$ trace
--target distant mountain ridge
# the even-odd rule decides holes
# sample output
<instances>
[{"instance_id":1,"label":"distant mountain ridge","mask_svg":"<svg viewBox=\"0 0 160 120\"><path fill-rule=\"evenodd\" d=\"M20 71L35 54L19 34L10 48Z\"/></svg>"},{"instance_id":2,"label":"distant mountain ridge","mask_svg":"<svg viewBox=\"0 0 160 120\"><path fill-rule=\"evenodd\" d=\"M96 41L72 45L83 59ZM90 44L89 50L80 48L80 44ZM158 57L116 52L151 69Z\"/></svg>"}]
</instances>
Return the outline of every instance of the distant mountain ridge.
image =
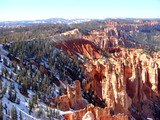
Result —
<instances>
[{"instance_id":1,"label":"distant mountain ridge","mask_svg":"<svg viewBox=\"0 0 160 120\"><path fill-rule=\"evenodd\" d=\"M35 25L48 24L59 24L57 23L62 24L74 24L78 23L87 22L92 20L94 19L71 19L57 18L51 18L49 19L34 20L28 20L14 21L0 21L0 26L22 26L20 27L27 26Z\"/></svg>"}]
</instances>

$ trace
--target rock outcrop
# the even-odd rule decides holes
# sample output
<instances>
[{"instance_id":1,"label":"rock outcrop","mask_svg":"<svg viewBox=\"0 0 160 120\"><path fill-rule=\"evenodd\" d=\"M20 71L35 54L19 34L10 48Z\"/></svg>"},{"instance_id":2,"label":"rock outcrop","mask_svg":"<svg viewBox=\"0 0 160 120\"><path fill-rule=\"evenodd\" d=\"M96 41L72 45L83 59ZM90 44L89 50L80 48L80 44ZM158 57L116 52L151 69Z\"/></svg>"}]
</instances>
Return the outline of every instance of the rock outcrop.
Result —
<instances>
[{"instance_id":1,"label":"rock outcrop","mask_svg":"<svg viewBox=\"0 0 160 120\"><path fill-rule=\"evenodd\" d=\"M145 20L147 21L143 20L135 20L134 23L127 23L129 24L123 23L119 23L112 21L110 21L106 22L106 27L113 27L117 28L118 31L127 31L125 32L134 31L138 31L136 32L141 31L149 31L155 29L159 29L160 27L160 23L157 21L149 21Z\"/></svg>"},{"instance_id":2,"label":"rock outcrop","mask_svg":"<svg viewBox=\"0 0 160 120\"><path fill-rule=\"evenodd\" d=\"M95 120L94 116L92 112L88 111L83 117L82 120Z\"/></svg>"},{"instance_id":3,"label":"rock outcrop","mask_svg":"<svg viewBox=\"0 0 160 120\"><path fill-rule=\"evenodd\" d=\"M98 30L94 30L88 33L90 34L87 36L83 36L83 38L88 40L94 42L99 48L104 49L111 47L125 46L123 45L125 44L123 38L121 38L123 37L119 38L117 29L113 27L109 28L105 28L102 30L103 29Z\"/></svg>"},{"instance_id":4,"label":"rock outcrop","mask_svg":"<svg viewBox=\"0 0 160 120\"><path fill-rule=\"evenodd\" d=\"M103 108L98 107L94 107L92 104L88 104L86 109L79 110L73 113L71 113L63 115L63 117L67 120L128 120L131 118L127 116L126 116L123 114L119 114L115 116L113 115L111 115L110 111L111 110L107 108L107 107L103 109Z\"/></svg>"},{"instance_id":5,"label":"rock outcrop","mask_svg":"<svg viewBox=\"0 0 160 120\"><path fill-rule=\"evenodd\" d=\"M140 110L144 104L150 100L158 103L160 95L159 88L160 83L158 79L160 75L158 71L159 71L159 59L153 58L148 55L144 54L142 50L128 50L122 49L120 50L122 51L113 53L111 58L107 61L103 59L96 60L91 62L92 64L87 63L85 66L86 66L86 76L88 80L87 82L83 82L83 86L86 91L88 90L90 85L92 85L92 91L94 91L101 100L101 98L106 101L105 102L107 106L110 110L114 111L115 114L122 113L127 114L125 115L133 114L133 106Z\"/></svg>"},{"instance_id":6,"label":"rock outcrop","mask_svg":"<svg viewBox=\"0 0 160 120\"><path fill-rule=\"evenodd\" d=\"M144 51L140 49L127 49L121 48L118 46L129 45L135 45L125 40L120 35L118 28L119 24L117 23L112 23L113 25L109 25L103 30L95 30L91 32L89 36L83 36L84 39L74 39L70 40L69 37L60 42L56 43L56 46L77 56L86 55L89 59L95 57L95 59L91 59L84 63L85 69L85 73L86 79L82 83L83 90L86 92L90 91L96 96L97 96L99 100L104 101L107 107L103 109L99 107L95 107L91 105L86 106L86 105L82 99L80 83L77 80L75 83L75 87L73 88L67 85L67 95L61 96L60 98L56 98L55 102L60 100L60 104L63 110L67 110L71 109L78 110L73 113L65 114L64 117L69 120L96 119L94 120L117 119L131 119L128 116L132 115L135 119L149 118L148 117L154 118L154 116L160 108L160 53L153 54L153 57L144 53ZM99 54L99 50L108 48L111 57L105 59ZM133 26L125 29L135 29L139 28ZM157 23L151 23L151 26L157 25ZM142 22L141 27L145 26ZM112 112L115 116L111 115ZM124 26L128 26L128 24L123 26L125 28ZM122 112L124 114L118 114Z\"/></svg>"},{"instance_id":7,"label":"rock outcrop","mask_svg":"<svg viewBox=\"0 0 160 120\"><path fill-rule=\"evenodd\" d=\"M101 58L101 54L100 56L99 51L100 49L92 42L87 40L81 39L71 39L73 40L68 40L61 42L56 43L56 47L61 48L65 51L69 52L74 55L78 55L76 56L82 55L82 56L84 55L88 57L89 58L93 58L93 57L97 58Z\"/></svg>"},{"instance_id":8,"label":"rock outcrop","mask_svg":"<svg viewBox=\"0 0 160 120\"><path fill-rule=\"evenodd\" d=\"M61 42L67 40L78 39L82 39L82 35L80 31L78 29L74 29L74 30L63 33L53 36L54 43L55 42Z\"/></svg>"},{"instance_id":9,"label":"rock outcrop","mask_svg":"<svg viewBox=\"0 0 160 120\"><path fill-rule=\"evenodd\" d=\"M156 30L160 29L160 23L156 21L142 21L138 20L140 21L136 21L132 24L116 23L118 22L110 21L106 22L106 27L104 29L94 30L88 33L90 35L83 35L82 37L87 40L94 42L99 48L104 49L112 47L126 47L131 48L129 47L134 47L134 48L139 46L140 47L145 46L143 45L132 42L129 39L131 38L128 36L132 36L133 32L147 32L152 30ZM127 32L131 34L130 35L126 34Z\"/></svg>"},{"instance_id":10,"label":"rock outcrop","mask_svg":"<svg viewBox=\"0 0 160 120\"><path fill-rule=\"evenodd\" d=\"M67 95L62 95L64 96L57 97L51 100L55 103L58 104L63 111L69 111L70 109L71 108L75 110L78 110L86 107L87 103L83 100L82 99L81 88L80 83L77 79L75 82L75 87L73 88L68 85L67 86Z\"/></svg>"}]
</instances>

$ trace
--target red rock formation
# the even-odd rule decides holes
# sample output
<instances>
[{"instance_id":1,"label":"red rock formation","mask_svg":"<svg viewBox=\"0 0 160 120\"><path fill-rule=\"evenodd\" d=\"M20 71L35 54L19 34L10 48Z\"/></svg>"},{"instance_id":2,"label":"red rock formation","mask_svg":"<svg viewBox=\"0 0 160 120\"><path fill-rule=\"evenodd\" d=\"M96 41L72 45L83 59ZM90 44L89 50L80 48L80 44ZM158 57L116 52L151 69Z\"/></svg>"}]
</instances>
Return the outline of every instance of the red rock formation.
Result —
<instances>
[{"instance_id":1,"label":"red rock formation","mask_svg":"<svg viewBox=\"0 0 160 120\"><path fill-rule=\"evenodd\" d=\"M94 42L99 48L104 49L111 47L118 47L122 46L129 47L133 47L142 46L139 44L137 44L130 41L128 41L128 35L124 32L130 32L132 34L135 30L136 32L143 31L149 31L155 29L160 29L160 23L156 21L146 21L142 22L141 20L141 24L135 22L134 24L126 24L120 23L122 24L113 21L109 21L107 22L106 23L106 27L104 29L94 30L90 32L89 31L89 35L84 35L82 36L83 38L88 40Z\"/></svg>"},{"instance_id":2,"label":"red rock formation","mask_svg":"<svg viewBox=\"0 0 160 120\"><path fill-rule=\"evenodd\" d=\"M76 87L72 88L68 85L67 86L67 95L69 99L69 104L72 109L76 110L81 109L85 107L86 107L86 103L82 100L81 89L80 83L77 79L75 82L75 86Z\"/></svg>"},{"instance_id":3,"label":"red rock formation","mask_svg":"<svg viewBox=\"0 0 160 120\"><path fill-rule=\"evenodd\" d=\"M105 119L110 120L128 120L131 118L122 114L118 114L117 116L112 116L110 113L110 109L106 108L102 109L104 108L95 107L91 104L90 103L87 107L87 109L85 109L79 110L71 114L71 113L63 115L63 117L67 120L87 120L88 117L90 117L90 120L107 120ZM91 115L88 115L89 114Z\"/></svg>"},{"instance_id":4,"label":"red rock formation","mask_svg":"<svg viewBox=\"0 0 160 120\"><path fill-rule=\"evenodd\" d=\"M124 42L123 38L118 38L118 32L116 28L112 27L110 28L104 28L104 30L94 30L89 33L91 35L87 36L83 36L83 38L93 42L100 48L103 49L105 49L109 47L117 47L121 45L122 46L124 46Z\"/></svg>"},{"instance_id":5,"label":"red rock formation","mask_svg":"<svg viewBox=\"0 0 160 120\"><path fill-rule=\"evenodd\" d=\"M69 103L69 99L67 95L64 95L62 96L58 98L58 97L53 100L54 102L60 106L61 110L65 111L69 111L70 109Z\"/></svg>"},{"instance_id":6,"label":"red rock formation","mask_svg":"<svg viewBox=\"0 0 160 120\"><path fill-rule=\"evenodd\" d=\"M88 63L84 66L86 66L86 76L88 80L88 82L83 82L84 85L83 85L86 90L91 83L92 85L92 89L97 92L95 93L99 93L102 95L98 95L98 97L103 96L102 97L105 101L109 109L113 110L115 114L121 113L128 114L128 115L133 112L132 110L132 106L138 107L136 108L139 109L143 109L140 107L141 103L145 103L148 99L152 101L158 101L159 97L159 91L158 87L160 83L158 79L160 75L158 71L159 71L159 65L160 61L157 60L145 54L144 55L142 50L128 50L122 49L120 50L122 51L113 53L112 56L109 60L111 62L107 62L102 59L100 59L96 61L92 61L92 64ZM93 83L98 81L101 85L102 86ZM99 87L98 91L95 90ZM100 90L103 92L98 92Z\"/></svg>"},{"instance_id":7,"label":"red rock formation","mask_svg":"<svg viewBox=\"0 0 160 120\"><path fill-rule=\"evenodd\" d=\"M75 55L79 55L78 56L80 55L78 54L85 55L89 58L95 57L97 58L101 58L101 54L100 56L99 51L100 49L92 42L87 40L81 39L76 39L72 40L67 40L63 42L56 43L56 45L58 48L62 48L62 49L71 53Z\"/></svg>"},{"instance_id":8,"label":"red rock formation","mask_svg":"<svg viewBox=\"0 0 160 120\"><path fill-rule=\"evenodd\" d=\"M98 48L107 48L113 46L117 46L126 44L126 41L122 41L124 40L118 36L118 28L107 28L103 30L92 31L90 36L83 36L86 40L81 39L67 40L57 43L57 46L64 49L64 50L69 51L73 54L80 55L77 53L84 54L90 58L94 55L99 59L94 60L92 59L84 64L85 68L85 73L87 80L83 82L83 89L88 90L91 88L94 92L100 99L105 101L107 108L104 109L92 106L88 106L87 109L79 110L72 114L64 115L71 120L81 120L88 111L92 112L89 114L90 118L94 114L94 119L100 120L107 119L130 119L126 116L122 115L123 114L118 115L119 113L123 113L130 116L130 114L137 118L141 119L141 115L146 118L151 116L153 119L153 114L155 110L148 106L150 106L156 107L156 105L159 107L159 100L160 96L159 93L160 91L158 86L160 86L160 54L155 54L153 58L151 56L144 54L142 50L137 49L132 49L126 50L128 49L116 48L119 50L114 50L110 53L111 57L106 60L98 56L100 56L98 53ZM78 109L84 108L80 92L81 88L79 83L75 82L75 88L71 88L68 84L67 89L68 103L70 107L76 110ZM111 116L108 111L114 111L116 116ZM132 26L128 27L128 25L125 25L122 27L127 26L126 29L136 29ZM141 110L147 108L147 112ZM119 24L112 23L117 27ZM155 106L153 106L153 103L156 104ZM61 102L64 104L68 104ZM98 47L95 46L98 45Z\"/></svg>"},{"instance_id":9,"label":"red rock formation","mask_svg":"<svg viewBox=\"0 0 160 120\"><path fill-rule=\"evenodd\" d=\"M70 31L57 35L56 35L53 37L55 45L59 48L63 48L62 49L71 53L75 55L79 55L78 56L80 55L78 54L85 55L89 58L95 57L97 58L101 58L101 54L100 56L99 51L100 50L93 42L86 40L82 39L82 36L78 29L73 29L75 30Z\"/></svg>"},{"instance_id":10,"label":"red rock formation","mask_svg":"<svg viewBox=\"0 0 160 120\"><path fill-rule=\"evenodd\" d=\"M76 87L72 88L68 85L67 86L67 95L64 95L60 97L57 97L51 100L55 103L58 104L63 111L67 111L71 109L69 108L75 109L73 110L78 110L86 107L87 103L86 105L85 101L82 100L81 89L80 83L77 79L75 82L75 86Z\"/></svg>"},{"instance_id":11,"label":"red rock formation","mask_svg":"<svg viewBox=\"0 0 160 120\"><path fill-rule=\"evenodd\" d=\"M155 29L160 27L160 25L158 21L149 21L135 20L135 23L131 24L119 23L112 21L106 22L106 26L109 27L113 27L117 28L118 31L145 31Z\"/></svg>"}]
</instances>

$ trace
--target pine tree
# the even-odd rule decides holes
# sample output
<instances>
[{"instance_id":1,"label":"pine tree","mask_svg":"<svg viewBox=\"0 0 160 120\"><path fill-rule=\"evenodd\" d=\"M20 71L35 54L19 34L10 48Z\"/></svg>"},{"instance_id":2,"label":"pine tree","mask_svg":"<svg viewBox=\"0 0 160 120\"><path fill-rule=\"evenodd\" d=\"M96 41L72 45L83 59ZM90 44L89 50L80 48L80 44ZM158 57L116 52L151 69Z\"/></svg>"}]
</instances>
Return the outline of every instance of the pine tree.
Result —
<instances>
[{"instance_id":1,"label":"pine tree","mask_svg":"<svg viewBox=\"0 0 160 120\"><path fill-rule=\"evenodd\" d=\"M52 116L52 109L50 107L49 112L49 116L50 120L51 120Z\"/></svg>"},{"instance_id":2,"label":"pine tree","mask_svg":"<svg viewBox=\"0 0 160 120\"><path fill-rule=\"evenodd\" d=\"M3 96L6 92L7 88L7 82L6 82L2 91Z\"/></svg>"},{"instance_id":3,"label":"pine tree","mask_svg":"<svg viewBox=\"0 0 160 120\"><path fill-rule=\"evenodd\" d=\"M47 113L48 115L48 108L47 106L45 110Z\"/></svg>"},{"instance_id":4,"label":"pine tree","mask_svg":"<svg viewBox=\"0 0 160 120\"><path fill-rule=\"evenodd\" d=\"M8 92L9 96L9 100L12 100L12 92L11 83L9 86L9 91Z\"/></svg>"},{"instance_id":5,"label":"pine tree","mask_svg":"<svg viewBox=\"0 0 160 120\"><path fill-rule=\"evenodd\" d=\"M17 96L16 89L14 89L14 102L16 100Z\"/></svg>"},{"instance_id":6,"label":"pine tree","mask_svg":"<svg viewBox=\"0 0 160 120\"><path fill-rule=\"evenodd\" d=\"M10 77L11 80L13 78L13 74L12 71L9 77Z\"/></svg>"},{"instance_id":7,"label":"pine tree","mask_svg":"<svg viewBox=\"0 0 160 120\"><path fill-rule=\"evenodd\" d=\"M20 110L19 115L19 119L22 120L23 118L22 119L22 114Z\"/></svg>"},{"instance_id":8,"label":"pine tree","mask_svg":"<svg viewBox=\"0 0 160 120\"><path fill-rule=\"evenodd\" d=\"M3 107L1 99L0 101L0 120L3 120L3 116L4 112L3 114Z\"/></svg>"},{"instance_id":9,"label":"pine tree","mask_svg":"<svg viewBox=\"0 0 160 120\"><path fill-rule=\"evenodd\" d=\"M17 120L17 112L16 108L12 105L11 112L11 120Z\"/></svg>"},{"instance_id":10,"label":"pine tree","mask_svg":"<svg viewBox=\"0 0 160 120\"><path fill-rule=\"evenodd\" d=\"M11 120L14 120L14 106L12 104L11 113Z\"/></svg>"},{"instance_id":11,"label":"pine tree","mask_svg":"<svg viewBox=\"0 0 160 120\"><path fill-rule=\"evenodd\" d=\"M31 67L29 68L30 78L32 78L32 72ZM31 64L31 63L30 62L30 64Z\"/></svg>"},{"instance_id":12,"label":"pine tree","mask_svg":"<svg viewBox=\"0 0 160 120\"><path fill-rule=\"evenodd\" d=\"M27 81L28 83L27 79L24 78L23 80L23 84L22 91L23 93L27 94Z\"/></svg>"},{"instance_id":13,"label":"pine tree","mask_svg":"<svg viewBox=\"0 0 160 120\"><path fill-rule=\"evenodd\" d=\"M5 66L4 68L3 66L2 70L2 74L5 75L6 78L8 74L8 71Z\"/></svg>"},{"instance_id":14,"label":"pine tree","mask_svg":"<svg viewBox=\"0 0 160 120\"><path fill-rule=\"evenodd\" d=\"M17 120L17 111L15 107L14 117L15 115L15 120Z\"/></svg>"},{"instance_id":15,"label":"pine tree","mask_svg":"<svg viewBox=\"0 0 160 120\"><path fill-rule=\"evenodd\" d=\"M35 93L34 98L34 104L37 104L38 100L37 93Z\"/></svg>"},{"instance_id":16,"label":"pine tree","mask_svg":"<svg viewBox=\"0 0 160 120\"><path fill-rule=\"evenodd\" d=\"M32 100L29 100L29 114L31 114L33 106L33 104Z\"/></svg>"},{"instance_id":17,"label":"pine tree","mask_svg":"<svg viewBox=\"0 0 160 120\"><path fill-rule=\"evenodd\" d=\"M37 80L35 75L34 80L34 87L33 87L36 92L37 90Z\"/></svg>"},{"instance_id":18,"label":"pine tree","mask_svg":"<svg viewBox=\"0 0 160 120\"><path fill-rule=\"evenodd\" d=\"M53 113L52 114L54 118L55 116L55 109L53 109Z\"/></svg>"},{"instance_id":19,"label":"pine tree","mask_svg":"<svg viewBox=\"0 0 160 120\"><path fill-rule=\"evenodd\" d=\"M0 90L2 90L2 79L0 75Z\"/></svg>"},{"instance_id":20,"label":"pine tree","mask_svg":"<svg viewBox=\"0 0 160 120\"><path fill-rule=\"evenodd\" d=\"M38 117L40 118L43 113L43 110L41 105L40 105L38 113Z\"/></svg>"},{"instance_id":21,"label":"pine tree","mask_svg":"<svg viewBox=\"0 0 160 120\"><path fill-rule=\"evenodd\" d=\"M22 78L21 74L21 70L18 75L19 77L19 85L21 85Z\"/></svg>"}]
</instances>

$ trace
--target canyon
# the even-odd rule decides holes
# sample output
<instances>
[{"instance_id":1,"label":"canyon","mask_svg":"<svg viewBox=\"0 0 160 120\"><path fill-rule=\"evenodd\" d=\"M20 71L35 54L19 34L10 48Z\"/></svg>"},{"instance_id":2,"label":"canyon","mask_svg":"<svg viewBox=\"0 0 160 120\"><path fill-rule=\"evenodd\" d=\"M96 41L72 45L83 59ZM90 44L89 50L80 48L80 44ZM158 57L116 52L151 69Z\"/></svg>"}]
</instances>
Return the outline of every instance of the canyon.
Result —
<instances>
[{"instance_id":1,"label":"canyon","mask_svg":"<svg viewBox=\"0 0 160 120\"><path fill-rule=\"evenodd\" d=\"M123 120L131 119L131 115L134 119L155 118L153 117L159 113L156 113L160 106L160 59L160 54L155 52L152 56L143 52L145 51L141 49L133 49L135 48L127 49L120 47L123 46L133 46L137 44L128 41L124 38L119 36L117 25L110 27L108 24L109 27L102 30L97 30L91 31L89 36L81 36L80 32L76 31L76 35L67 35L61 42L57 42L56 45L58 48L62 48L63 50L71 53L78 56L83 55L87 56L88 60L84 63L86 80L82 81L82 88L83 92L91 91L95 95L101 100L105 102L106 107L104 108L97 107L93 105L88 105L82 108L84 109L77 108L75 112L63 115L67 120L84 120L89 118L94 120L95 119L99 120L108 119L119 119ZM100 54L100 51L108 49L111 56L105 59L104 60L104 56ZM73 103L67 100L71 109ZM146 26L143 23L140 28ZM158 23L153 23L153 27L156 24ZM123 29L124 27L129 25L123 25ZM81 102L78 106L82 106ZM68 88L67 90L67 97L68 95ZM79 97L82 95L78 95ZM62 37L59 38L62 39Z\"/></svg>"},{"instance_id":2,"label":"canyon","mask_svg":"<svg viewBox=\"0 0 160 120\"><path fill-rule=\"evenodd\" d=\"M106 27L103 29L98 29L91 31L88 34L90 35L82 35L82 39L83 38L90 41L94 42L98 47L102 49L106 49L114 47L118 47L133 48L143 48L144 46L144 44L133 41L132 41L130 37L133 37L135 33L140 33L145 35L145 34L155 30L159 30L160 28L160 23L157 21L134 20L134 23L121 23L113 21L106 21L105 24ZM145 38L144 39L145 41Z\"/></svg>"},{"instance_id":3,"label":"canyon","mask_svg":"<svg viewBox=\"0 0 160 120\"><path fill-rule=\"evenodd\" d=\"M0 45L0 81L2 106L1 115L4 115L4 119L10 119L12 116L12 108L16 107L18 115L22 114L25 119L45 119L86 120L144 120L149 119L156 120L160 120L160 53L156 46L159 46L160 31L160 26L159 21L131 19L133 20L121 19L108 20L91 22L87 23L66 25L37 26L41 32L37 34L32 34L21 40L11 42ZM12 35L7 35L9 41L13 39L13 34L17 36L13 31ZM26 29L27 32L32 33L30 30ZM45 27L45 29L42 33L43 28L40 27ZM5 36L2 40L7 40ZM36 38L31 39L34 35ZM37 29L34 25L33 29ZM29 38L30 40L22 40Z\"/></svg>"}]
</instances>

